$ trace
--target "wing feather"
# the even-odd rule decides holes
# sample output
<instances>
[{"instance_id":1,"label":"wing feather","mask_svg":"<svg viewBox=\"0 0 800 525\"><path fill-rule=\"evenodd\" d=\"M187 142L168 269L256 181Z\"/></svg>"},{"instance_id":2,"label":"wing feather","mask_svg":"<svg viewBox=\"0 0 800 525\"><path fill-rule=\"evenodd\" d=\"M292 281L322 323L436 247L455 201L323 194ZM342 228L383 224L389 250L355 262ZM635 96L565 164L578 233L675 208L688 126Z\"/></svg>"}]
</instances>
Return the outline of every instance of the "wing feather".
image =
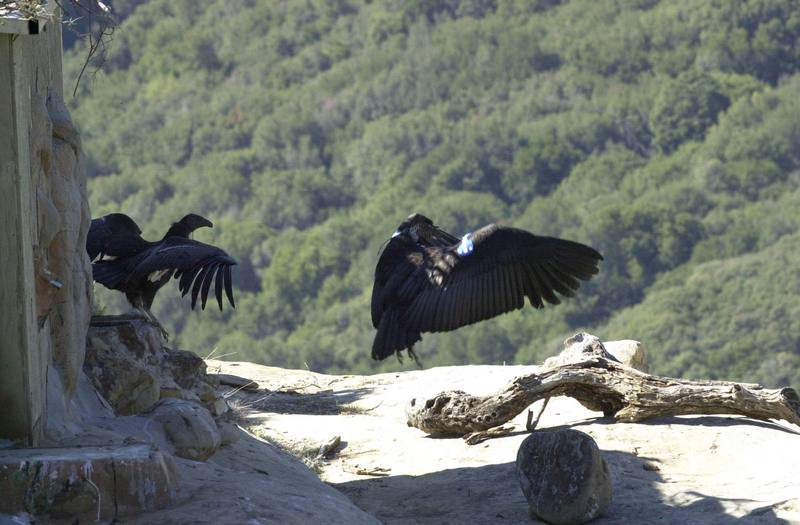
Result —
<instances>
[{"instance_id":1,"label":"wing feather","mask_svg":"<svg viewBox=\"0 0 800 525\"><path fill-rule=\"evenodd\" d=\"M525 298L522 290L517 286L515 274L515 265L505 265L504 270L510 302L509 307L513 310L519 309L521 307L520 300Z\"/></svg>"},{"instance_id":2,"label":"wing feather","mask_svg":"<svg viewBox=\"0 0 800 525\"><path fill-rule=\"evenodd\" d=\"M531 265L531 269L536 278L537 283L540 285L540 289L543 295L544 300L545 300L551 304L556 305L560 304L560 299L554 294L554 287L546 273L539 265Z\"/></svg>"},{"instance_id":3,"label":"wing feather","mask_svg":"<svg viewBox=\"0 0 800 525\"><path fill-rule=\"evenodd\" d=\"M191 308L194 309L197 301L198 295L200 291L206 275L210 271L210 266L203 266L197 277L194 282L192 289L191 296Z\"/></svg>"},{"instance_id":4,"label":"wing feather","mask_svg":"<svg viewBox=\"0 0 800 525\"><path fill-rule=\"evenodd\" d=\"M197 275L202 269L201 265L183 272L179 281L179 289L184 297L189 291L191 286L192 281L196 278Z\"/></svg>"},{"instance_id":5,"label":"wing feather","mask_svg":"<svg viewBox=\"0 0 800 525\"><path fill-rule=\"evenodd\" d=\"M223 307L222 295L224 275L225 275L224 267L221 264L217 272L216 276L215 287L215 296L217 300L220 311L222 311Z\"/></svg>"},{"instance_id":6,"label":"wing feather","mask_svg":"<svg viewBox=\"0 0 800 525\"><path fill-rule=\"evenodd\" d=\"M564 293L559 290L559 292L568 297L572 297L575 295L575 291L580 287L580 283L578 280L567 274L551 261L544 263L551 276L553 276L565 289Z\"/></svg>"},{"instance_id":7,"label":"wing feather","mask_svg":"<svg viewBox=\"0 0 800 525\"><path fill-rule=\"evenodd\" d=\"M201 293L201 309L204 310L207 302L208 294L212 281L217 270L220 264L213 263L209 265L209 270L206 275L202 286Z\"/></svg>"},{"instance_id":8,"label":"wing feather","mask_svg":"<svg viewBox=\"0 0 800 525\"><path fill-rule=\"evenodd\" d=\"M428 272L412 283L406 282L400 290L406 307L401 318L406 329L422 332L447 331L524 307L526 295L534 307L541 308L545 302L556 305L561 303L559 295L571 297L580 286L580 282L597 273L601 255L592 248L572 241L534 235L526 231L491 224L471 234L473 252L462 256L457 253L458 244L448 247L437 247L417 250L423 258L417 269L428 268Z\"/></svg>"},{"instance_id":9,"label":"wing feather","mask_svg":"<svg viewBox=\"0 0 800 525\"><path fill-rule=\"evenodd\" d=\"M535 274L530 264L523 264L522 267L525 272L530 292L528 296L533 306L538 309L544 307L544 303L543 300L544 294Z\"/></svg>"},{"instance_id":10,"label":"wing feather","mask_svg":"<svg viewBox=\"0 0 800 525\"><path fill-rule=\"evenodd\" d=\"M235 308L235 303L233 297L232 286L231 269L231 265L226 265L224 269L225 273L225 277L224 281L225 291L227 297L232 307Z\"/></svg>"},{"instance_id":11,"label":"wing feather","mask_svg":"<svg viewBox=\"0 0 800 525\"><path fill-rule=\"evenodd\" d=\"M526 275L524 269L521 264L515 264L511 270L517 292L516 297L517 295L518 300L516 308L518 309L523 308L525 303L524 299L528 292L529 288L526 279Z\"/></svg>"}]
</instances>

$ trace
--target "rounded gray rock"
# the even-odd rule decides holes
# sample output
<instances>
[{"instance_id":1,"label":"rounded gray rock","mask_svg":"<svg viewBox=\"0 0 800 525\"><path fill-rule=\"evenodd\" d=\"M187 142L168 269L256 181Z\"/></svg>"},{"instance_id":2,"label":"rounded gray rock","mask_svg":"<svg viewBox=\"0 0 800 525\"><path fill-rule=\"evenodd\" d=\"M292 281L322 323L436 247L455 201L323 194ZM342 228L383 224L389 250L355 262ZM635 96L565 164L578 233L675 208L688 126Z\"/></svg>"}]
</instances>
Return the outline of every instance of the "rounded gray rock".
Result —
<instances>
[{"instance_id":1,"label":"rounded gray rock","mask_svg":"<svg viewBox=\"0 0 800 525\"><path fill-rule=\"evenodd\" d=\"M175 455L180 457L198 461L202 461L214 454L221 444L221 436L216 423L207 409L192 402L173 398L165 398L160 401L148 417L162 424L168 438L175 449Z\"/></svg>"},{"instance_id":2,"label":"rounded gray rock","mask_svg":"<svg viewBox=\"0 0 800 525\"><path fill-rule=\"evenodd\" d=\"M603 513L609 506L612 496L612 483L607 465L592 437L582 432L570 429L538 430L523 441L518 451L516 463L517 471L522 490L528 502L531 516L556 525L574 525L588 522Z\"/></svg>"}]
</instances>

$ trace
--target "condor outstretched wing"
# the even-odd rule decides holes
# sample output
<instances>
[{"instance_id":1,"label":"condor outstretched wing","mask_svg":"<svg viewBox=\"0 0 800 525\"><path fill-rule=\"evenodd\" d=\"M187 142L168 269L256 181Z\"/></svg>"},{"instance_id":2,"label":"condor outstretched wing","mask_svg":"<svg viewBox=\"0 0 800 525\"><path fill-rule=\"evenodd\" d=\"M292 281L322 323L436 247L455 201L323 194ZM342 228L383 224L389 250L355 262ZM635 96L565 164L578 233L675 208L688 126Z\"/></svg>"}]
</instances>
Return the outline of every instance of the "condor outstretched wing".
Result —
<instances>
[{"instance_id":1,"label":"condor outstretched wing","mask_svg":"<svg viewBox=\"0 0 800 525\"><path fill-rule=\"evenodd\" d=\"M542 309L545 301L557 305L561 302L555 292L571 298L580 285L579 280L587 280L598 272L598 264L602 257L597 251L580 243L551 237L537 236L523 230L491 224L463 238L459 244L443 248L434 247L423 250L423 262L417 269L409 274L399 291L401 296L414 296L401 321L407 329L428 332L448 331L523 307L526 295L534 307Z\"/></svg>"},{"instance_id":2,"label":"condor outstretched wing","mask_svg":"<svg viewBox=\"0 0 800 525\"><path fill-rule=\"evenodd\" d=\"M215 293L220 310L222 310L222 289L224 288L230 304L235 308L232 290L231 267L238 263L220 248L189 239L178 237L169 237L138 257L128 267L129 271L128 282L144 278L154 280L154 277L162 272L174 272L175 279L179 278L179 288L184 297L191 289L192 297L192 308L194 308L199 294L202 300L201 308L205 308L210 287L216 276Z\"/></svg>"},{"instance_id":3,"label":"condor outstretched wing","mask_svg":"<svg viewBox=\"0 0 800 525\"><path fill-rule=\"evenodd\" d=\"M91 262L99 256L107 256L112 258L133 256L145 250L149 245L140 235L142 231L135 222L125 214L115 213L92 220L87 237L86 249Z\"/></svg>"}]
</instances>

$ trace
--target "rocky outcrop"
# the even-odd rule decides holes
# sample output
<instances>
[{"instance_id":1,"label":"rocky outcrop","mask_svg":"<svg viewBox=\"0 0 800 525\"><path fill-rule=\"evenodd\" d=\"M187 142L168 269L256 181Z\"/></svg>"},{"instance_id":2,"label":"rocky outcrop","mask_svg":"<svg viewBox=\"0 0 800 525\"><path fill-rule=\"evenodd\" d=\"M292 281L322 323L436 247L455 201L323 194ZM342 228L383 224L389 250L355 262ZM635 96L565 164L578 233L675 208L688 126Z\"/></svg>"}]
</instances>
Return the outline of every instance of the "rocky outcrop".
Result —
<instances>
[{"instance_id":1,"label":"rocky outcrop","mask_svg":"<svg viewBox=\"0 0 800 525\"><path fill-rule=\"evenodd\" d=\"M517 473L522 490L527 500L531 516L556 525L578 525L594 519L607 509L611 501L612 485L608 467L595 441L585 433L569 428L549 431L536 431L523 441L518 451L516 462Z\"/></svg>"},{"instance_id":2,"label":"rocky outcrop","mask_svg":"<svg viewBox=\"0 0 800 525\"><path fill-rule=\"evenodd\" d=\"M642 372L648 373L649 369L644 348L640 342L635 340L621 340L617 341L609 341L603 343L607 351L623 364L636 369Z\"/></svg>"},{"instance_id":3,"label":"rocky outcrop","mask_svg":"<svg viewBox=\"0 0 800 525\"><path fill-rule=\"evenodd\" d=\"M158 329L140 317L130 316L94 316L88 335L84 370L100 393L105 397L118 415L132 415L142 413L152 408L160 399L173 398L194 402L205 407L217 415L225 411L226 405L214 387L214 381L207 376L205 362L194 353L166 348Z\"/></svg>"},{"instance_id":4,"label":"rocky outcrop","mask_svg":"<svg viewBox=\"0 0 800 525\"><path fill-rule=\"evenodd\" d=\"M93 330L88 339L86 359L83 366L85 371L97 389L111 405L117 415L135 415L150 409L160 398L160 387L159 376L156 369L159 363L157 352L161 352L159 347L147 344L148 338L144 337L136 340L138 344L128 346L124 341L130 337L136 337L137 331L133 324L127 324L115 329L104 328L99 330Z\"/></svg>"},{"instance_id":5,"label":"rocky outcrop","mask_svg":"<svg viewBox=\"0 0 800 525\"><path fill-rule=\"evenodd\" d=\"M613 361L622 362L608 350L606 344L590 334L580 332L566 339L563 344L564 348L558 355L547 358L542 365L547 368L553 368L571 363L579 362L593 356L605 358Z\"/></svg>"},{"instance_id":6,"label":"rocky outcrop","mask_svg":"<svg viewBox=\"0 0 800 525\"><path fill-rule=\"evenodd\" d=\"M172 397L196 402L208 408L211 413L217 416L227 412L227 405L217 392L215 387L218 383L214 378L206 373L206 365L204 360L191 352L179 350L165 349L160 364L160 398Z\"/></svg>"},{"instance_id":7,"label":"rocky outcrop","mask_svg":"<svg viewBox=\"0 0 800 525\"><path fill-rule=\"evenodd\" d=\"M23 511L37 516L37 523L52 520L66 520L70 523L89 523L101 520L110 520L143 512L165 508L175 500L179 490L177 466L172 458L145 444L119 447L94 447L43 449L21 449L0 451L0 513L16 514Z\"/></svg>"},{"instance_id":8,"label":"rocky outcrop","mask_svg":"<svg viewBox=\"0 0 800 525\"><path fill-rule=\"evenodd\" d=\"M543 366L551 368L583 360L591 356L598 356L613 360L643 372L649 372L646 356L643 346L639 341L632 340L607 341L597 344L583 345L584 339L591 337L589 334L579 333L568 339L564 342L564 349L558 355L548 358L544 361Z\"/></svg>"},{"instance_id":9,"label":"rocky outcrop","mask_svg":"<svg viewBox=\"0 0 800 525\"><path fill-rule=\"evenodd\" d=\"M220 431L212 416L219 416L227 411L227 403L214 387L215 380L208 377L204 360L190 352L172 350L163 346L160 330L144 319L132 316L95 316L89 331L84 369L97 390L109 402L118 416L140 415L157 423L163 428L170 447L177 456L194 460L204 460L212 456L222 443Z\"/></svg>"},{"instance_id":10,"label":"rocky outcrop","mask_svg":"<svg viewBox=\"0 0 800 525\"><path fill-rule=\"evenodd\" d=\"M194 403L179 399L163 399L147 417L160 423L163 427L174 448L176 456L199 461L206 460L218 449L221 443L221 433L209 411Z\"/></svg>"},{"instance_id":11,"label":"rocky outcrop","mask_svg":"<svg viewBox=\"0 0 800 525\"><path fill-rule=\"evenodd\" d=\"M36 313L40 330L40 345L49 351L53 364L60 374L65 396L69 397L74 393L84 355L85 340L90 314L91 292L91 268L84 249L90 218L86 188L85 159L79 134L71 119L58 89L51 87L44 96L35 92L31 98L32 126L31 130L32 172L35 185L38 242L34 247L34 261L36 276Z\"/></svg>"}]
</instances>

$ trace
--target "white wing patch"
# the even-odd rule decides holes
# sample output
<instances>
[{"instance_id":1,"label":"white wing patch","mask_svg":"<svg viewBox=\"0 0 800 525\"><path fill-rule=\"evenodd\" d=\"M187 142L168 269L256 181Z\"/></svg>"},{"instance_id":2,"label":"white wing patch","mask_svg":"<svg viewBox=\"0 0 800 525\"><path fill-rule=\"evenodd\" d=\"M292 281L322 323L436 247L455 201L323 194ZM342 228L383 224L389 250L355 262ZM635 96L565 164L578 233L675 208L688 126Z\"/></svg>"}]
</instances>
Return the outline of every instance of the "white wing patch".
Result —
<instances>
[{"instance_id":1,"label":"white wing patch","mask_svg":"<svg viewBox=\"0 0 800 525\"><path fill-rule=\"evenodd\" d=\"M155 282L159 281L162 277L172 271L169 269L165 269L167 270L162 270L150 273L147 278L151 282Z\"/></svg>"}]
</instances>

